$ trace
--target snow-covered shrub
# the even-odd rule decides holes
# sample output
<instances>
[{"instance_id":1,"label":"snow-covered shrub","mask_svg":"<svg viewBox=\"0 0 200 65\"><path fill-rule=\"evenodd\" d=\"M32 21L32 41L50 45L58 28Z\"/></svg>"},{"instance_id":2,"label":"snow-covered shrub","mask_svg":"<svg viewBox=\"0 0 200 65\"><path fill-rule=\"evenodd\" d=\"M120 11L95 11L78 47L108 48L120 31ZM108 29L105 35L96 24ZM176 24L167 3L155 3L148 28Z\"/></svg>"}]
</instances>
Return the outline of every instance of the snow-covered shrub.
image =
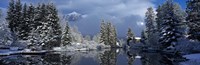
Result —
<instances>
[{"instance_id":1,"label":"snow-covered shrub","mask_svg":"<svg viewBox=\"0 0 200 65\"><path fill-rule=\"evenodd\" d=\"M81 43L83 42L83 38L82 34L78 31L78 27L74 26L70 28L72 29L71 30L72 42L76 42Z\"/></svg>"},{"instance_id":2,"label":"snow-covered shrub","mask_svg":"<svg viewBox=\"0 0 200 65\"><path fill-rule=\"evenodd\" d=\"M96 42L100 43L100 34L96 34L98 35L94 35L92 40Z\"/></svg>"}]
</instances>

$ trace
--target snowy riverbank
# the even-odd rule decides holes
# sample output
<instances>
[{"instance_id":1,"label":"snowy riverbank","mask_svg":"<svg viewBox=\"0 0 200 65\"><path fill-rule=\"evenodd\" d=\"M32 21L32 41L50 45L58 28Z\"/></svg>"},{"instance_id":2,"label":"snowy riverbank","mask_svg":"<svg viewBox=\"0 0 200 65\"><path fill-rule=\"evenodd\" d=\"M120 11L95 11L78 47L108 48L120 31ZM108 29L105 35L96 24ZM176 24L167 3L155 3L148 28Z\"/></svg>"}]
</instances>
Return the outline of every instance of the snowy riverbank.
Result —
<instances>
[{"instance_id":1,"label":"snowy riverbank","mask_svg":"<svg viewBox=\"0 0 200 65\"><path fill-rule=\"evenodd\" d=\"M200 53L196 54L192 54L186 55L183 56L186 57L188 60L189 58L189 60L185 62L182 62L179 64L184 65L199 65L200 63L199 59L200 61Z\"/></svg>"},{"instance_id":2,"label":"snowy riverbank","mask_svg":"<svg viewBox=\"0 0 200 65\"><path fill-rule=\"evenodd\" d=\"M94 50L98 50L108 48L110 48L110 45L100 44L102 43L97 43L93 41L89 41L86 43L73 43L70 45L65 46L61 47L56 47L52 50L57 51L81 51Z\"/></svg>"}]
</instances>

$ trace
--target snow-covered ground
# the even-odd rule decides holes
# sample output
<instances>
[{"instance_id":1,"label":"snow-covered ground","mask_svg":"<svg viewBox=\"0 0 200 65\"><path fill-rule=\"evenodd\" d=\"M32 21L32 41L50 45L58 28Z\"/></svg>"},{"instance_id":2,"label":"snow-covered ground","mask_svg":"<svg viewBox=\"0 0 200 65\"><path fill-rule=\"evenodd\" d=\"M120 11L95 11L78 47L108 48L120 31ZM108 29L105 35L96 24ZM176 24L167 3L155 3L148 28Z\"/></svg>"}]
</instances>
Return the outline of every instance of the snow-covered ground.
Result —
<instances>
[{"instance_id":1,"label":"snow-covered ground","mask_svg":"<svg viewBox=\"0 0 200 65\"><path fill-rule=\"evenodd\" d=\"M187 54L196 53L200 52L200 43L199 45L200 42L196 41L189 40L187 39L180 39L176 46L176 50L180 51L184 54Z\"/></svg>"},{"instance_id":2,"label":"snow-covered ground","mask_svg":"<svg viewBox=\"0 0 200 65\"><path fill-rule=\"evenodd\" d=\"M192 54L186 55L183 56L186 57L188 60L189 58L189 60L185 62L182 62L179 64L184 65L200 65L200 53L196 54Z\"/></svg>"}]
</instances>

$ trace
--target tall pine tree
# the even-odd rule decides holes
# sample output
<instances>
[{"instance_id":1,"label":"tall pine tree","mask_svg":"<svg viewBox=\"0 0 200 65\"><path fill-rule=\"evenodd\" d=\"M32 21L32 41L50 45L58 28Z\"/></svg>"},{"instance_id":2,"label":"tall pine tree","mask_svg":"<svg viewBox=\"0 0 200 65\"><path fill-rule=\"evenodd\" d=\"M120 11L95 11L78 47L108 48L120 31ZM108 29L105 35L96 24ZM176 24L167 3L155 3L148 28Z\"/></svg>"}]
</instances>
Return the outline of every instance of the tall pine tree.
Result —
<instances>
[{"instance_id":1,"label":"tall pine tree","mask_svg":"<svg viewBox=\"0 0 200 65\"><path fill-rule=\"evenodd\" d=\"M149 9L148 7L146 14L145 13L146 17L145 19L146 25L146 30L149 38L152 32L153 33L155 30L155 14L152 7L150 7Z\"/></svg>"},{"instance_id":2,"label":"tall pine tree","mask_svg":"<svg viewBox=\"0 0 200 65\"><path fill-rule=\"evenodd\" d=\"M105 28L106 26L104 20L101 22L100 31L100 43L104 43L105 45L106 37L105 39L106 35Z\"/></svg>"},{"instance_id":3,"label":"tall pine tree","mask_svg":"<svg viewBox=\"0 0 200 65\"><path fill-rule=\"evenodd\" d=\"M10 0L8 9L7 14L6 20L8 21L9 26L8 26L11 30L12 34L14 32L14 28L17 26L15 25L16 23L14 19L15 15L14 11L15 13L15 4L14 0Z\"/></svg>"},{"instance_id":4,"label":"tall pine tree","mask_svg":"<svg viewBox=\"0 0 200 65\"><path fill-rule=\"evenodd\" d=\"M61 43L61 32L62 34L61 28L59 24L60 24L59 21L58 13L56 8L54 4L53 6L53 3L49 4L47 6L47 20L49 23L52 29L52 35L51 33L52 37L52 41L51 39L50 44L51 45L55 47L59 47Z\"/></svg>"},{"instance_id":5,"label":"tall pine tree","mask_svg":"<svg viewBox=\"0 0 200 65\"><path fill-rule=\"evenodd\" d=\"M103 20L101 24L100 35L100 43L104 43L106 45L110 45L112 47L116 47L117 39L117 35L115 27L110 23L112 22L107 22L106 24Z\"/></svg>"},{"instance_id":6,"label":"tall pine tree","mask_svg":"<svg viewBox=\"0 0 200 65\"><path fill-rule=\"evenodd\" d=\"M190 39L198 39L196 40L200 41L200 12L199 14L200 10L200 1L198 0L188 0L187 3L187 9L186 10L187 14L187 18L186 19L188 23L189 30L188 34Z\"/></svg>"},{"instance_id":7,"label":"tall pine tree","mask_svg":"<svg viewBox=\"0 0 200 65\"><path fill-rule=\"evenodd\" d=\"M181 34L178 30L179 23L182 22L178 20L175 14L173 6L173 1L171 0L167 0L165 4L166 6L166 10L164 15L166 16L164 18L163 16L163 21L161 29L162 30L161 33L159 41L160 45L161 43L161 48L162 50L167 48L171 48L175 46L175 45L178 40L179 37L180 39Z\"/></svg>"},{"instance_id":8,"label":"tall pine tree","mask_svg":"<svg viewBox=\"0 0 200 65\"><path fill-rule=\"evenodd\" d=\"M20 25L19 23L19 25L21 32L19 34L21 39L26 40L27 40L28 35L30 31L29 32L29 28L28 24L29 26L29 21L27 20L29 20L28 16L29 16L27 11L27 7L26 2L23 7L23 11L22 15L23 19L22 20Z\"/></svg>"},{"instance_id":9,"label":"tall pine tree","mask_svg":"<svg viewBox=\"0 0 200 65\"><path fill-rule=\"evenodd\" d=\"M22 16L22 5L20 0L17 0L15 5L15 9L14 14L15 14L14 19L14 23L15 21L14 26L15 24L14 30L18 35L20 38L21 40L21 35L19 34L21 31L20 24L24 24L21 22L23 21Z\"/></svg>"},{"instance_id":10,"label":"tall pine tree","mask_svg":"<svg viewBox=\"0 0 200 65\"><path fill-rule=\"evenodd\" d=\"M156 28L158 32L161 32L162 29L161 28L164 21L164 19L163 21L164 17L167 17L165 16L168 11L167 7L168 9L168 4L166 2L163 4L158 6L157 11L156 9L157 12L156 17L157 15L156 20L156 26L157 24ZM172 4L173 8L172 6L174 14L174 16L178 19L176 20L180 21L180 24L182 24L180 27L179 25L179 29L182 25L183 26L184 21L185 19L185 15L186 15L184 11L183 11L178 3L174 3Z\"/></svg>"},{"instance_id":11,"label":"tall pine tree","mask_svg":"<svg viewBox=\"0 0 200 65\"><path fill-rule=\"evenodd\" d=\"M63 35L62 38L62 44L61 45L63 46L70 45L72 41L72 39L70 29L68 22L66 22L66 26L63 34L61 35Z\"/></svg>"},{"instance_id":12,"label":"tall pine tree","mask_svg":"<svg viewBox=\"0 0 200 65\"><path fill-rule=\"evenodd\" d=\"M158 33L156 31L156 22L155 18L156 16L154 12L152 7L148 8L146 13L145 16L146 14L145 18L146 26L146 31L145 31L147 34L147 40L148 44L152 47L152 46L156 46L158 41L157 39ZM157 35L156 36L156 34L157 34Z\"/></svg>"},{"instance_id":13,"label":"tall pine tree","mask_svg":"<svg viewBox=\"0 0 200 65\"><path fill-rule=\"evenodd\" d=\"M135 41L135 37L131 29L132 28L128 28L127 35L127 41L126 41L128 45L129 46L130 46L129 42L132 41L136 42Z\"/></svg>"}]
</instances>

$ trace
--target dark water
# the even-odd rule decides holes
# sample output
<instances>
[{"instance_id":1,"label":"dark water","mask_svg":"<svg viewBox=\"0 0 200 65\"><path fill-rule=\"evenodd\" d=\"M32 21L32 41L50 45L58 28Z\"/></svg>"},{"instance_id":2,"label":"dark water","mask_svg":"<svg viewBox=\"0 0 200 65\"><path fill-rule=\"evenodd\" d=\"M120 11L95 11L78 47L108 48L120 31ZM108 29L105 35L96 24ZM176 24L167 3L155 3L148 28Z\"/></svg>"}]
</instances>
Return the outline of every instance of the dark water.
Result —
<instances>
[{"instance_id":1,"label":"dark water","mask_svg":"<svg viewBox=\"0 0 200 65\"><path fill-rule=\"evenodd\" d=\"M68 52L60 52L50 53L43 55L20 55L4 56L0 57L0 65L139 65L135 63L141 63L139 62L134 62L135 60L135 56L138 55L142 56L142 58L140 60L142 61L142 65L172 65L172 61L171 63L170 61L166 60L166 56L159 53L142 53L137 51L131 50L133 51L125 51L122 49L104 49L106 50L96 51L86 51ZM173 63L174 65L177 65L175 64Z\"/></svg>"}]
</instances>

